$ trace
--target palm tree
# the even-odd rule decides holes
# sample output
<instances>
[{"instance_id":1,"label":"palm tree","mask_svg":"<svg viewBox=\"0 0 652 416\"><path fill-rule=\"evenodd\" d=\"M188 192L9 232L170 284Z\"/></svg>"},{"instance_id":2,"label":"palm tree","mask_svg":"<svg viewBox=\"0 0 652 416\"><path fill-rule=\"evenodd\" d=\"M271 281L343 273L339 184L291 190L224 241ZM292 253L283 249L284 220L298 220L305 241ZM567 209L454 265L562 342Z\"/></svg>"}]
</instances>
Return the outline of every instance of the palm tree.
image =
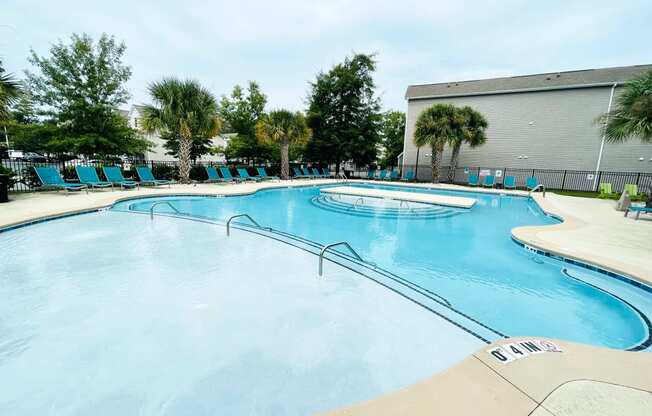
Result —
<instances>
[{"instance_id":1,"label":"palm tree","mask_svg":"<svg viewBox=\"0 0 652 416\"><path fill-rule=\"evenodd\" d=\"M22 90L20 82L16 80L11 74L6 74L4 69L2 66L2 61L0 61L0 122L6 122L10 117L10 106L16 102L20 97L22 93Z\"/></svg>"},{"instance_id":2,"label":"palm tree","mask_svg":"<svg viewBox=\"0 0 652 416\"><path fill-rule=\"evenodd\" d=\"M612 111L602 116L601 119L605 124L604 131L606 140L613 143L618 143L623 142L635 137L639 138L643 142L648 143L652 142L652 70L645 74L626 83L624 87L623 91L617 100L617 107Z\"/></svg>"},{"instance_id":3,"label":"palm tree","mask_svg":"<svg viewBox=\"0 0 652 416\"><path fill-rule=\"evenodd\" d=\"M271 144L276 144L280 145L281 155L281 177L286 180L289 176L289 148L290 144L301 143L307 141L311 133L308 127L304 116L301 112L293 113L287 110L277 110L271 112L260 120L256 126L256 135L260 143Z\"/></svg>"},{"instance_id":4,"label":"palm tree","mask_svg":"<svg viewBox=\"0 0 652 416\"><path fill-rule=\"evenodd\" d=\"M458 132L459 119L461 116L457 108L450 104L435 104L422 112L419 116L416 122L414 137L414 142L417 147L430 145L431 151L432 181L438 184L441 159L445 144L451 142Z\"/></svg>"},{"instance_id":5,"label":"palm tree","mask_svg":"<svg viewBox=\"0 0 652 416\"><path fill-rule=\"evenodd\" d=\"M160 81L151 83L148 88L155 105L149 105L144 107L142 125L146 132L164 132L176 135L179 140L179 147L178 154L180 179L182 183L189 183L189 177L191 162L191 151L193 137L212 137L220 133L221 123L217 113L217 103L213 95L194 80L180 80L172 78L166 78Z\"/></svg>"},{"instance_id":6,"label":"palm tree","mask_svg":"<svg viewBox=\"0 0 652 416\"><path fill-rule=\"evenodd\" d=\"M465 143L472 147L480 146L486 142L485 130L488 126L488 122L481 113L468 106L466 106L457 110L459 114L459 120L462 124L457 127L457 134L451 138L452 151L448 176L448 181L451 182L453 181L458 162L461 146Z\"/></svg>"}]
</instances>

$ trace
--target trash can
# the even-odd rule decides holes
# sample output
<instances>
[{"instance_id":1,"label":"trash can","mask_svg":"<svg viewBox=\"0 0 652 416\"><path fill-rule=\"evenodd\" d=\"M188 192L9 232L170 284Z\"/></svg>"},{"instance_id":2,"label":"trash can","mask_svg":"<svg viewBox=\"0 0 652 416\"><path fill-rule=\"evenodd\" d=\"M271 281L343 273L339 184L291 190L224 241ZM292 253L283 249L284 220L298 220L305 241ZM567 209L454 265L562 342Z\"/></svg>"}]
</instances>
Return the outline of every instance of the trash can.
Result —
<instances>
[{"instance_id":1,"label":"trash can","mask_svg":"<svg viewBox=\"0 0 652 416\"><path fill-rule=\"evenodd\" d=\"M8 202L8 193L9 181L9 177L8 175L0 174L0 203Z\"/></svg>"}]
</instances>

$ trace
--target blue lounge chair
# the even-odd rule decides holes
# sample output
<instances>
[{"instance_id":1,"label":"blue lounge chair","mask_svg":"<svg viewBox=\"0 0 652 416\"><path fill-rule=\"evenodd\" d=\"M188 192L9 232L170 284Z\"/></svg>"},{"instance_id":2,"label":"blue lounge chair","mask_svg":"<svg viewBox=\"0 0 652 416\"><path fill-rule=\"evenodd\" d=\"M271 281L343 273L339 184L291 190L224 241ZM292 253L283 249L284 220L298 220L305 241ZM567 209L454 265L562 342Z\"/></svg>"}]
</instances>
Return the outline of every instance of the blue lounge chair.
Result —
<instances>
[{"instance_id":1,"label":"blue lounge chair","mask_svg":"<svg viewBox=\"0 0 652 416\"><path fill-rule=\"evenodd\" d=\"M641 213L652 213L652 207L636 207L630 206L625 212L625 217L627 217L629 212L635 212L636 214L635 219L638 220L640 216Z\"/></svg>"},{"instance_id":2,"label":"blue lounge chair","mask_svg":"<svg viewBox=\"0 0 652 416\"><path fill-rule=\"evenodd\" d=\"M256 170L257 168L258 177L262 180L279 180L281 179L277 176L269 176L267 173L265 168L263 167L257 167Z\"/></svg>"},{"instance_id":3,"label":"blue lounge chair","mask_svg":"<svg viewBox=\"0 0 652 416\"><path fill-rule=\"evenodd\" d=\"M468 177L468 185L471 186L478 186L479 182L479 178L478 175L474 174L469 174Z\"/></svg>"},{"instance_id":4,"label":"blue lounge chair","mask_svg":"<svg viewBox=\"0 0 652 416\"><path fill-rule=\"evenodd\" d=\"M335 175L331 172L330 171L328 167L322 169L323 173L324 176L327 177L331 178L335 178Z\"/></svg>"},{"instance_id":5,"label":"blue lounge chair","mask_svg":"<svg viewBox=\"0 0 652 416\"><path fill-rule=\"evenodd\" d=\"M80 183L73 183L65 182L58 171L52 167L33 167L44 188L64 189L68 191L79 191L85 189L87 193L89 188L85 185Z\"/></svg>"},{"instance_id":6,"label":"blue lounge chair","mask_svg":"<svg viewBox=\"0 0 652 416\"><path fill-rule=\"evenodd\" d=\"M208 179L203 182L210 183L233 183L233 181L232 180L228 180L221 177L219 175L216 168L212 166L207 166L203 167L205 168L207 175Z\"/></svg>"},{"instance_id":7,"label":"blue lounge chair","mask_svg":"<svg viewBox=\"0 0 652 416\"><path fill-rule=\"evenodd\" d=\"M408 171L407 171L405 175L401 180L404 181L409 181L407 182L414 180L414 171L410 170Z\"/></svg>"},{"instance_id":8,"label":"blue lounge chair","mask_svg":"<svg viewBox=\"0 0 652 416\"><path fill-rule=\"evenodd\" d=\"M237 171L241 179L241 180L245 181L249 180L258 182L262 180L261 178L249 176L248 171L247 172L246 168L237 168Z\"/></svg>"},{"instance_id":9,"label":"blue lounge chair","mask_svg":"<svg viewBox=\"0 0 652 416\"><path fill-rule=\"evenodd\" d=\"M310 176L309 175L305 175L298 167L293 167L293 170L294 174L293 178L299 178L297 179L306 178L310 178Z\"/></svg>"},{"instance_id":10,"label":"blue lounge chair","mask_svg":"<svg viewBox=\"0 0 652 416\"><path fill-rule=\"evenodd\" d=\"M131 180L126 180L123 175L119 167L115 166L111 166L109 167L103 167L102 169L105 176L108 182L110 182L114 185L118 185L124 189L131 189L139 186L138 182Z\"/></svg>"},{"instance_id":11,"label":"blue lounge chair","mask_svg":"<svg viewBox=\"0 0 652 416\"><path fill-rule=\"evenodd\" d=\"M368 170L367 179L375 179L375 175L376 171L375 169L370 169Z\"/></svg>"},{"instance_id":12,"label":"blue lounge chair","mask_svg":"<svg viewBox=\"0 0 652 416\"><path fill-rule=\"evenodd\" d=\"M381 170L377 179L380 180L385 180L387 173L386 169L382 169L384 170Z\"/></svg>"},{"instance_id":13,"label":"blue lounge chair","mask_svg":"<svg viewBox=\"0 0 652 416\"><path fill-rule=\"evenodd\" d=\"M531 190L535 188L539 183L536 177L528 177L526 180L526 188L527 190Z\"/></svg>"},{"instance_id":14,"label":"blue lounge chair","mask_svg":"<svg viewBox=\"0 0 652 416\"><path fill-rule=\"evenodd\" d=\"M314 179L315 177L310 171L307 167L301 169L304 175L305 176L311 179Z\"/></svg>"},{"instance_id":15,"label":"blue lounge chair","mask_svg":"<svg viewBox=\"0 0 652 416\"><path fill-rule=\"evenodd\" d=\"M503 180L503 188L506 189L516 189L516 181L515 176L505 176Z\"/></svg>"},{"instance_id":16,"label":"blue lounge chair","mask_svg":"<svg viewBox=\"0 0 652 416\"><path fill-rule=\"evenodd\" d=\"M484 187L489 187L493 188L495 185L495 176L493 175L488 175L484 177L482 185Z\"/></svg>"},{"instance_id":17,"label":"blue lounge chair","mask_svg":"<svg viewBox=\"0 0 652 416\"><path fill-rule=\"evenodd\" d=\"M160 180L155 178L150 168L145 166L137 166L136 171L138 176L141 184L150 184L154 186L165 185L170 186L170 181L166 180Z\"/></svg>"},{"instance_id":18,"label":"blue lounge chair","mask_svg":"<svg viewBox=\"0 0 652 416\"><path fill-rule=\"evenodd\" d=\"M96 168L91 166L75 166L75 170L80 181L80 183L84 184L91 188L97 188L101 189L110 187L113 191L113 182L101 181L97 174Z\"/></svg>"},{"instance_id":19,"label":"blue lounge chair","mask_svg":"<svg viewBox=\"0 0 652 416\"><path fill-rule=\"evenodd\" d=\"M384 179L394 181L399 179L399 175L398 171L394 169L390 174L390 176Z\"/></svg>"},{"instance_id":20,"label":"blue lounge chair","mask_svg":"<svg viewBox=\"0 0 652 416\"><path fill-rule=\"evenodd\" d=\"M320 173L320 171L318 169L313 167L314 168L311 168L313 176L317 178L322 178L327 177Z\"/></svg>"},{"instance_id":21,"label":"blue lounge chair","mask_svg":"<svg viewBox=\"0 0 652 416\"><path fill-rule=\"evenodd\" d=\"M222 176L225 181L237 182L238 183L242 181L242 179L241 178L233 177L228 167L220 167L219 169Z\"/></svg>"}]
</instances>

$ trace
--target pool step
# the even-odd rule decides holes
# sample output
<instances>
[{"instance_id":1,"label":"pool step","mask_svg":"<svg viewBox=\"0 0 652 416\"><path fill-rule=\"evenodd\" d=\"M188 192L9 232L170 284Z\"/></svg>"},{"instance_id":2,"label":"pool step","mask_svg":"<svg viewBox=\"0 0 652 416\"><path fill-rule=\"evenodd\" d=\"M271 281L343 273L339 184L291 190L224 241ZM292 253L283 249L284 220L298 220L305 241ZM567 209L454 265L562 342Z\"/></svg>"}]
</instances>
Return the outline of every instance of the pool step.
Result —
<instances>
[{"instance_id":1,"label":"pool step","mask_svg":"<svg viewBox=\"0 0 652 416\"><path fill-rule=\"evenodd\" d=\"M400 218L423 219L438 219L452 217L464 212L458 209L434 205L429 205L419 204L415 207L410 207L410 204L403 207L390 207L376 206L369 204L351 202L328 195L320 195L312 198L311 203L318 208L333 212L350 215L365 217L385 218L392 219Z\"/></svg>"}]
</instances>

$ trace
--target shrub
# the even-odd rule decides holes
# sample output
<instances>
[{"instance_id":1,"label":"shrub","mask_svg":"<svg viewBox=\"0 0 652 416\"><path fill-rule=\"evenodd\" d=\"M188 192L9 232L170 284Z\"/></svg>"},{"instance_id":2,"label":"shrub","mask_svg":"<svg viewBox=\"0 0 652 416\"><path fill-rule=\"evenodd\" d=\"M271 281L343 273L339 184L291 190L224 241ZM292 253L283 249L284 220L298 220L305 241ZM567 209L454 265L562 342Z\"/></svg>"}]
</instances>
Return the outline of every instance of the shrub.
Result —
<instances>
[{"instance_id":1,"label":"shrub","mask_svg":"<svg viewBox=\"0 0 652 416\"><path fill-rule=\"evenodd\" d=\"M197 181L201 181L202 182L207 180L208 176L205 169L203 165L192 165L191 168L189 176L191 180Z\"/></svg>"},{"instance_id":2,"label":"shrub","mask_svg":"<svg viewBox=\"0 0 652 416\"><path fill-rule=\"evenodd\" d=\"M16 178L16 174L12 169L4 167L5 166L0 165L0 174L3 175L7 175L9 176L8 187L10 189L14 186L17 181Z\"/></svg>"},{"instance_id":3,"label":"shrub","mask_svg":"<svg viewBox=\"0 0 652 416\"><path fill-rule=\"evenodd\" d=\"M160 179L172 180L176 180L179 178L178 169L176 165L160 163L152 164L152 172L155 178Z\"/></svg>"}]
</instances>

